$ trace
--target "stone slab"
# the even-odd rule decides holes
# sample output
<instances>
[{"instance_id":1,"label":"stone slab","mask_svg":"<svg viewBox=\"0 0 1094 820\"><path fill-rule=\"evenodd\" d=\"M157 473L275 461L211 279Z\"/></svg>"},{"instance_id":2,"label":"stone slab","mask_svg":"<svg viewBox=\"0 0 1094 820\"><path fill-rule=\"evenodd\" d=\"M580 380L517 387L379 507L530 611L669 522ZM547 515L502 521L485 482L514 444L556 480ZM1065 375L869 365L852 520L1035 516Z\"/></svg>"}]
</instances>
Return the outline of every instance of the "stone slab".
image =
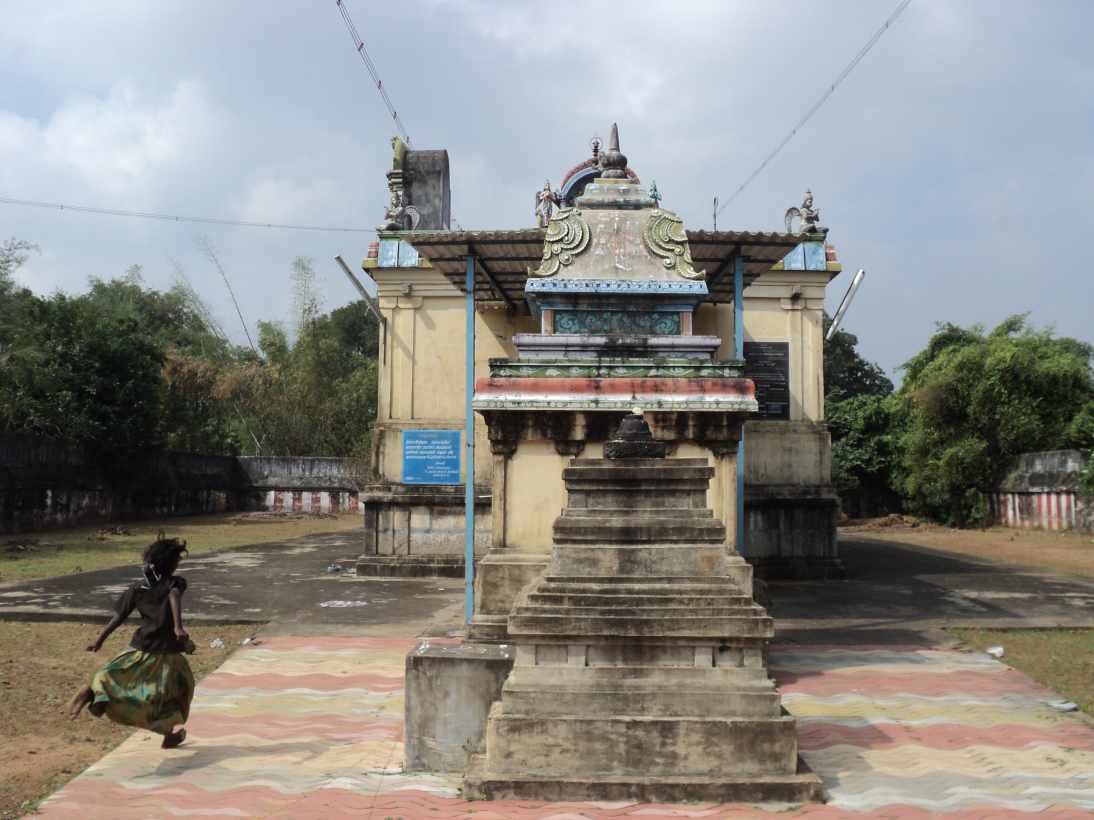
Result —
<instances>
[{"instance_id":1,"label":"stone slab","mask_svg":"<svg viewBox=\"0 0 1094 820\"><path fill-rule=\"evenodd\" d=\"M424 641L406 656L405 736L404 759L406 771L462 772L467 768L469 756L479 747L491 705L501 694L502 686L511 669L513 652L510 647L492 644L439 645Z\"/></svg>"}]
</instances>

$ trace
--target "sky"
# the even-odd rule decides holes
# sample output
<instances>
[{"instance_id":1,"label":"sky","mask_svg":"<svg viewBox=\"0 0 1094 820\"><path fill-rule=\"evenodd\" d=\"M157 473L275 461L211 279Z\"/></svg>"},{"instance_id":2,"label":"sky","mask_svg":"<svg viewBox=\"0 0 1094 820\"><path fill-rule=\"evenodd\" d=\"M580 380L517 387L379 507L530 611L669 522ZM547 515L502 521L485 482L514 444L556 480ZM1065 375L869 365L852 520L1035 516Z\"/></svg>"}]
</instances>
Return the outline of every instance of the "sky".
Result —
<instances>
[{"instance_id":1,"label":"sky","mask_svg":"<svg viewBox=\"0 0 1094 820\"><path fill-rule=\"evenodd\" d=\"M718 217L719 228L782 230L783 214L809 187L846 271L828 287L832 311L858 268L868 273L845 323L865 356L891 374L926 343L938 321L993 326L1011 314L1028 312L1033 323L1094 343L1094 277L1086 267L1094 223L1094 4L1080 0L915 0L772 164ZM589 155L589 140L619 122L622 149L644 182L653 181L689 228L710 228L713 196L725 201L813 104L896 6L896 0L825 2L505 2L429 0L388 3L345 1L416 148L446 148L451 160L453 215L465 229L534 226L534 193ZM249 221L370 228L382 221L394 125L356 52L334 0L41 2L0 0L0 197ZM290 321L292 260L312 257L327 310L356 298L332 257L361 260L374 236L160 222L0 204L0 236L34 241L40 248L16 276L36 293L83 292L90 277L112 278L138 263L148 286L166 290L180 274L194 284L234 340L245 338L221 277L200 247L208 239L232 281L252 334L258 319Z\"/></svg>"}]
</instances>

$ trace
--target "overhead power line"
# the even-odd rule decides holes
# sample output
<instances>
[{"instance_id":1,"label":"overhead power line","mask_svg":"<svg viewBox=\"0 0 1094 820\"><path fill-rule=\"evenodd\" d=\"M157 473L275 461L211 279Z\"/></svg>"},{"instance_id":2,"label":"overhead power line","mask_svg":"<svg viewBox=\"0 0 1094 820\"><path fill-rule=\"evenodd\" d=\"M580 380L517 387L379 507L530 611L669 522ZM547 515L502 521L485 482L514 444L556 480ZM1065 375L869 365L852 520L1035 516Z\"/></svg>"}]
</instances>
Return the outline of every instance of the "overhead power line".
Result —
<instances>
[{"instance_id":1,"label":"overhead power line","mask_svg":"<svg viewBox=\"0 0 1094 820\"><path fill-rule=\"evenodd\" d=\"M411 140L383 84L375 64L368 53L367 49L354 24L343 0L335 0L346 27L354 42L355 47L390 114L405 142L409 145Z\"/></svg>"},{"instance_id":2,"label":"overhead power line","mask_svg":"<svg viewBox=\"0 0 1094 820\"><path fill-rule=\"evenodd\" d=\"M4 204L85 213L166 221L286 230L351 233L376 233L374 228L341 227L257 222L196 216L176 215L156 212L103 208L42 201L0 197L0 204Z\"/></svg>"},{"instance_id":3,"label":"overhead power line","mask_svg":"<svg viewBox=\"0 0 1094 820\"><path fill-rule=\"evenodd\" d=\"M911 0L902 0L895 9L855 56L832 82L821 96L775 148L729 197L717 208L716 215L721 213L767 166L822 106L873 47L911 2Z\"/></svg>"}]
</instances>

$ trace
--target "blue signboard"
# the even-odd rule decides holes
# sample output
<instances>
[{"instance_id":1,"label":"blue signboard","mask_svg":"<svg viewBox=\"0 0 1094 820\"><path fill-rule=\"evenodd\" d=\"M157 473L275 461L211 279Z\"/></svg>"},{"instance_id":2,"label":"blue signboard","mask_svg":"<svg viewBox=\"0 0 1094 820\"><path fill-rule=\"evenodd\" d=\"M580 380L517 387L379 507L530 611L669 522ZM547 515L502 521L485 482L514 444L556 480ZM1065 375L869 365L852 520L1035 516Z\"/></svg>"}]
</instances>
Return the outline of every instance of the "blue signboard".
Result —
<instances>
[{"instance_id":1,"label":"blue signboard","mask_svg":"<svg viewBox=\"0 0 1094 820\"><path fill-rule=\"evenodd\" d=\"M403 441L403 468L402 479L403 483L418 484L460 484L460 457L461 435L457 430L404 430L402 435Z\"/></svg>"}]
</instances>

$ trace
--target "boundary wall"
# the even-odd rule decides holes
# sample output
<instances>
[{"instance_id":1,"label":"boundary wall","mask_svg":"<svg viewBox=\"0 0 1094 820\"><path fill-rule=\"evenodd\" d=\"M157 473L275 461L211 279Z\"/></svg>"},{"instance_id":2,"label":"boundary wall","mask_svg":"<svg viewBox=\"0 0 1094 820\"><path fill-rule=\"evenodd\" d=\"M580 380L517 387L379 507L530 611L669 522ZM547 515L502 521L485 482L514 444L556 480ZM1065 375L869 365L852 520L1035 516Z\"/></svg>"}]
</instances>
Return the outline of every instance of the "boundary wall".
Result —
<instances>
[{"instance_id":1,"label":"boundary wall","mask_svg":"<svg viewBox=\"0 0 1094 820\"><path fill-rule=\"evenodd\" d=\"M987 497L992 520L1000 526L1016 528L1054 530L1094 530L1094 499L1079 491L1079 476L1085 466L1088 457L1080 450L1060 450L1028 453L1020 455L1014 468L997 491Z\"/></svg>"},{"instance_id":2,"label":"boundary wall","mask_svg":"<svg viewBox=\"0 0 1094 820\"><path fill-rule=\"evenodd\" d=\"M171 451L148 452L133 459L133 466L127 475L106 475L89 453L58 441L21 434L1 434L0 439L0 534L36 531L109 521L248 510L339 512L359 512L356 472L362 465L354 459L213 456Z\"/></svg>"}]
</instances>

